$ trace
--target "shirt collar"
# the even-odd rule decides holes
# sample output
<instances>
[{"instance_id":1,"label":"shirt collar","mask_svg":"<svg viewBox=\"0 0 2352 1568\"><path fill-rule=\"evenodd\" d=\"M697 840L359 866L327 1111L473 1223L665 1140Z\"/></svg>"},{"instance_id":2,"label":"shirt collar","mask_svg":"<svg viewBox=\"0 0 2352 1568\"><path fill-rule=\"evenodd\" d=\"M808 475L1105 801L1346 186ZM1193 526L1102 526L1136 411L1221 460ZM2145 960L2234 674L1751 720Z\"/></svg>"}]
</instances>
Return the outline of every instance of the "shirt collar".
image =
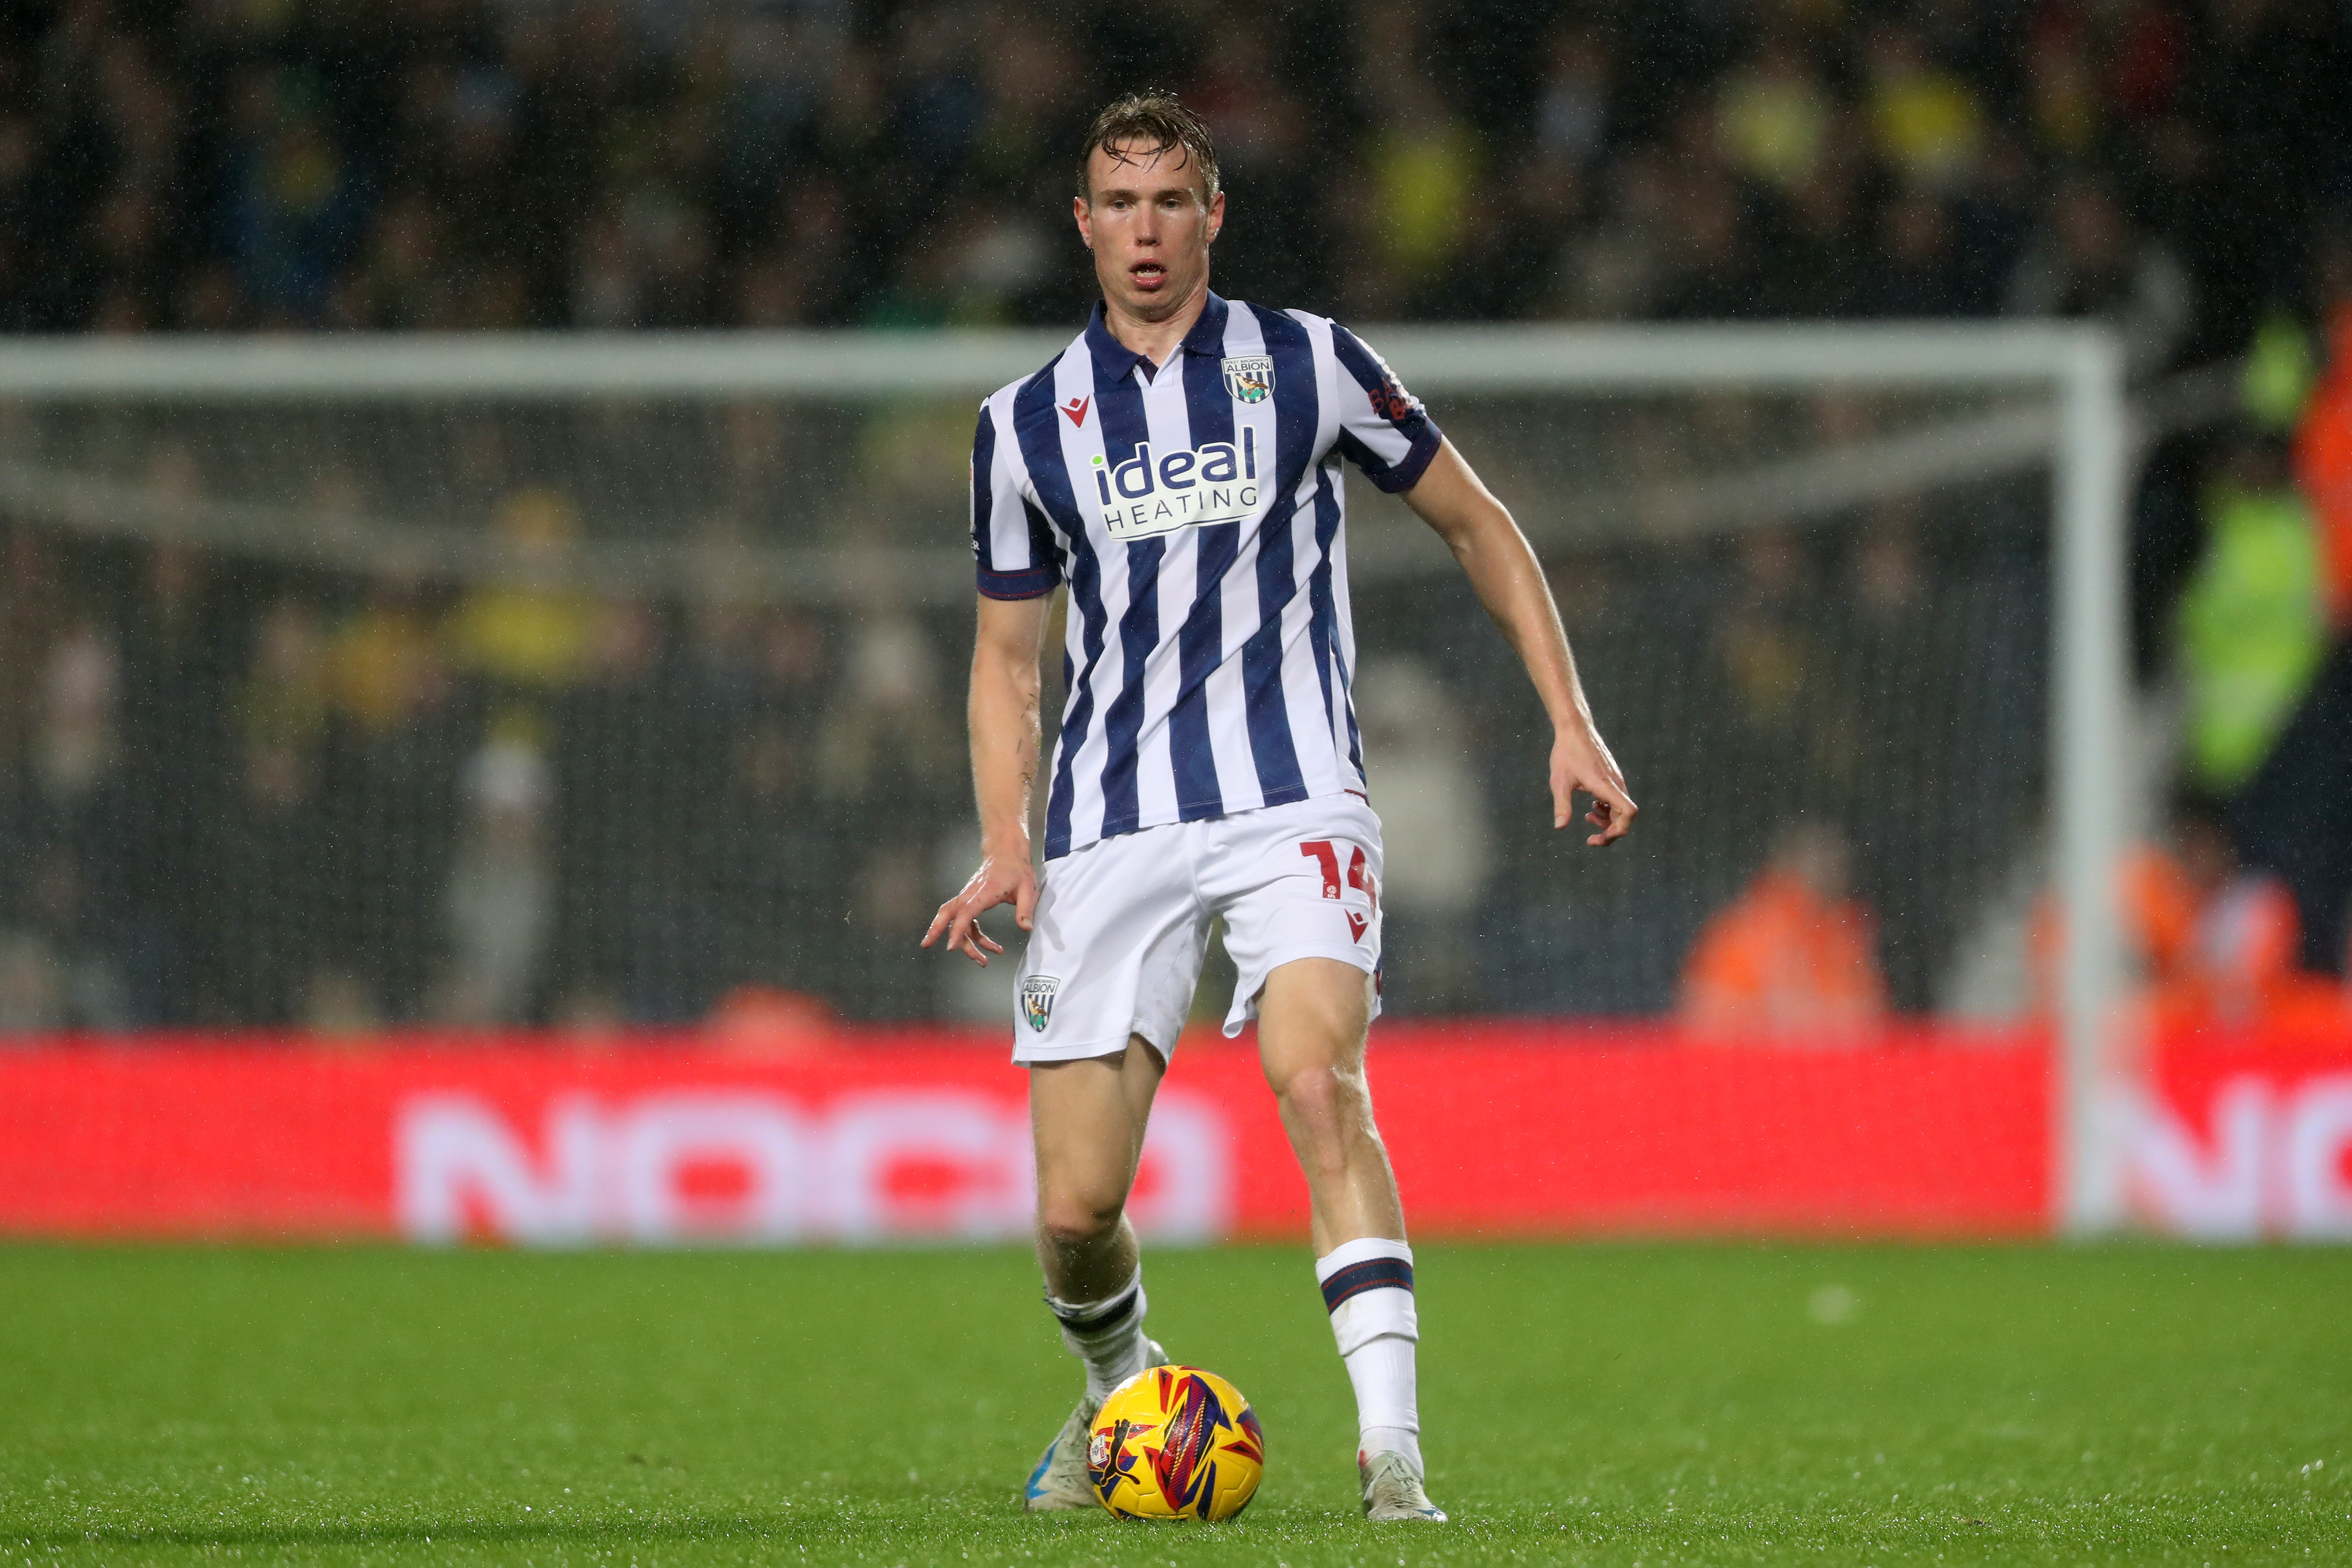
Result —
<instances>
[{"instance_id":1,"label":"shirt collar","mask_svg":"<svg viewBox=\"0 0 2352 1568\"><path fill-rule=\"evenodd\" d=\"M1181 345L1186 351L1222 358L1228 309L1228 303L1212 290L1206 293L1204 308L1194 326L1188 333Z\"/></svg>"},{"instance_id":2,"label":"shirt collar","mask_svg":"<svg viewBox=\"0 0 2352 1568\"><path fill-rule=\"evenodd\" d=\"M1145 357L1119 342L1108 329L1105 305L1098 298L1084 334L1098 381L1124 381ZM1211 290L1206 296L1202 312L1180 346L1182 351L1222 357L1229 307L1226 301Z\"/></svg>"}]
</instances>

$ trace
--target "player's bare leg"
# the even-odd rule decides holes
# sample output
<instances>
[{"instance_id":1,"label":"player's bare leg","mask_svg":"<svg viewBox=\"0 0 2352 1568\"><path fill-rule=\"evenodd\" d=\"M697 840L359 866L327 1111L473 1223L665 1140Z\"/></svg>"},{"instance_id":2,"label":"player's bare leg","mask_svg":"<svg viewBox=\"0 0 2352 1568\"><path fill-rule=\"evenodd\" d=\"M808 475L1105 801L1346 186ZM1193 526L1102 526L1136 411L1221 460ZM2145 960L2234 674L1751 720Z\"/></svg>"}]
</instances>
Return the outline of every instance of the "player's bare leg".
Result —
<instances>
[{"instance_id":1,"label":"player's bare leg","mask_svg":"<svg viewBox=\"0 0 2352 1568\"><path fill-rule=\"evenodd\" d=\"M1096 1300L1123 1286L1136 1270L1139 1254L1133 1229L1125 1216L1125 1204L1138 1169L1150 1109L1165 1069L1158 1055L1140 1037L1133 1037L1124 1054L1030 1067L1030 1099L1037 1171L1037 1246L1048 1289L1057 1300Z\"/></svg>"},{"instance_id":2,"label":"player's bare leg","mask_svg":"<svg viewBox=\"0 0 2352 1568\"><path fill-rule=\"evenodd\" d=\"M1122 1055L1031 1066L1031 1106L1038 1181L1037 1249L1051 1309L1061 1324L1066 1344L1086 1365L1087 1385L1082 1398L1034 1470L1024 1489L1024 1507L1033 1511L1094 1507L1084 1462L1088 1426L1105 1396L1127 1378L1165 1358L1141 1327L1147 1304L1141 1283L1138 1241L1124 1207L1136 1176L1150 1106L1165 1068L1158 1054L1137 1036Z\"/></svg>"},{"instance_id":3,"label":"player's bare leg","mask_svg":"<svg viewBox=\"0 0 2352 1568\"><path fill-rule=\"evenodd\" d=\"M1418 1334L1411 1261L1397 1186L1374 1117L1364 1065L1374 982L1360 969L1338 960L1313 956L1274 968L1258 1000L1261 1062L1309 1189L1317 1271L1360 1408L1359 1463L1364 1511L1374 1521L1444 1520L1424 1493L1418 1427L1415 1353Z\"/></svg>"},{"instance_id":4,"label":"player's bare leg","mask_svg":"<svg viewBox=\"0 0 2352 1568\"><path fill-rule=\"evenodd\" d=\"M1372 977L1350 964L1318 957L1295 960L1273 969L1259 998L1259 1042L1263 1070L1276 1097L1282 1120L1310 1190L1312 1242L1318 1258L1342 1243L1370 1237L1403 1242L1404 1223L1396 1183L1375 1123L1363 1064L1371 1011Z\"/></svg>"}]
</instances>

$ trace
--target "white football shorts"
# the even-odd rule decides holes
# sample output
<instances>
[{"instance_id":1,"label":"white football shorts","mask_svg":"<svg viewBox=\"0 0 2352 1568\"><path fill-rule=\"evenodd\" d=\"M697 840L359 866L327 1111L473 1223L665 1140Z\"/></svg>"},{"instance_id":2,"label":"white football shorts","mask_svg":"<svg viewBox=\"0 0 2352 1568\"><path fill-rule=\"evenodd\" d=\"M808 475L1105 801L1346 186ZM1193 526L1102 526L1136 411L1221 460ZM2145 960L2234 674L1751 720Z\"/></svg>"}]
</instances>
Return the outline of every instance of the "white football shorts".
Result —
<instances>
[{"instance_id":1,"label":"white football shorts","mask_svg":"<svg viewBox=\"0 0 2352 1568\"><path fill-rule=\"evenodd\" d=\"M1240 976L1223 1029L1230 1038L1255 1016L1266 976L1282 964L1309 956L1338 959L1377 976L1380 967L1381 842L1379 819L1361 796L1341 794L1129 832L1097 841L1047 863L1016 990L1015 1063L1077 1060L1121 1052L1130 1036L1140 1036L1166 1059L1171 1053L1192 1003L1212 920L1223 918L1224 945Z\"/></svg>"}]
</instances>

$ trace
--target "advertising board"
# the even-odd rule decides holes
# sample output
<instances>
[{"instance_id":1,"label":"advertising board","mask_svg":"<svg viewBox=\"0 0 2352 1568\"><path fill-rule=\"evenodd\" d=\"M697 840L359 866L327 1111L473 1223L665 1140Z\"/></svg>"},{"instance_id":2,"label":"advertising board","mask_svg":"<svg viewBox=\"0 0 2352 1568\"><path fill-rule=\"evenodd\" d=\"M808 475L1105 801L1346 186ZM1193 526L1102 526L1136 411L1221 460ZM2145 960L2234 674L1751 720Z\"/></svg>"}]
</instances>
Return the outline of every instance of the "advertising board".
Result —
<instances>
[{"instance_id":1,"label":"advertising board","mask_svg":"<svg viewBox=\"0 0 2352 1568\"><path fill-rule=\"evenodd\" d=\"M535 1246L845 1244L1016 1240L1028 1236L1034 1179L1022 1075L993 1032L831 1033L751 1054L692 1036L648 1036L584 1052L545 1036L389 1039L331 1050L295 1041L60 1042L0 1055L0 1234L58 1237L380 1239ZM1419 1238L1591 1234L1995 1237L2044 1232L2053 1210L2052 1081L2044 1042L2030 1031L1895 1030L1870 1048L1811 1051L1710 1047L1646 1024L1382 1025L1370 1068L1382 1127ZM2112 1107L2132 1212L2152 1228L2208 1239L2352 1238L2352 1042L2179 1041ZM1162 1242L1305 1234L1306 1195L1250 1045L1205 1036L1181 1045L1156 1107L1131 1215Z\"/></svg>"}]
</instances>

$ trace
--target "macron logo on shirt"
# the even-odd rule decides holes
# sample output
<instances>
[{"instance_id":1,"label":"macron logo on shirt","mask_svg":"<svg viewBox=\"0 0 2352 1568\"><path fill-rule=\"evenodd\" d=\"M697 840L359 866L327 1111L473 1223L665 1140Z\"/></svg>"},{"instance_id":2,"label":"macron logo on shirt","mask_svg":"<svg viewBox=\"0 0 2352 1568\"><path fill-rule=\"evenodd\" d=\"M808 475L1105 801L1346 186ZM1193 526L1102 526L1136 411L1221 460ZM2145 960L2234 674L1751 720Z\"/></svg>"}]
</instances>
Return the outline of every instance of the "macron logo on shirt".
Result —
<instances>
[{"instance_id":1,"label":"macron logo on shirt","mask_svg":"<svg viewBox=\"0 0 2352 1568\"><path fill-rule=\"evenodd\" d=\"M1219 442L1155 456L1149 442L1138 444L1131 459L1114 467L1100 455L1092 458L1103 525L1113 539L1123 541L1164 535L1187 527L1248 520L1258 510L1259 490L1255 429L1244 426L1238 451L1234 444Z\"/></svg>"},{"instance_id":2,"label":"macron logo on shirt","mask_svg":"<svg viewBox=\"0 0 2352 1568\"><path fill-rule=\"evenodd\" d=\"M1063 411L1070 419L1074 426L1083 426L1087 410L1091 401L1091 397L1075 397L1066 404L1061 405Z\"/></svg>"}]
</instances>

